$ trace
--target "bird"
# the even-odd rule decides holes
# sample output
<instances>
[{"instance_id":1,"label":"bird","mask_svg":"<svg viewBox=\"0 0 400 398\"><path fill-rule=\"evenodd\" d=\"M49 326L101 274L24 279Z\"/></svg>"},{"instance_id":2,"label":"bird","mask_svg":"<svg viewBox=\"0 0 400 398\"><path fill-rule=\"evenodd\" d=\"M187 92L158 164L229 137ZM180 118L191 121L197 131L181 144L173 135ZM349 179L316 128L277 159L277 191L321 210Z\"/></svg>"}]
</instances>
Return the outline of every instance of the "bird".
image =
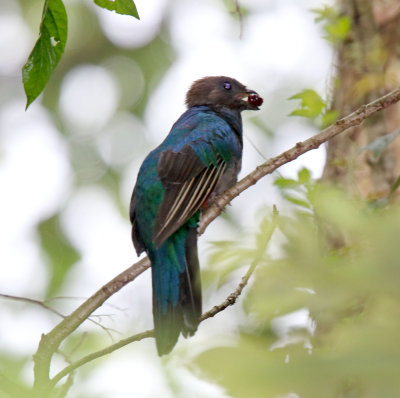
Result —
<instances>
[{"instance_id":1,"label":"bird","mask_svg":"<svg viewBox=\"0 0 400 398\"><path fill-rule=\"evenodd\" d=\"M245 110L258 110L263 100L258 94L233 78L224 76L209 76L194 81L186 95L186 110L173 125L169 133L161 144L149 153L140 167L130 202L130 219L132 227L132 241L138 255L145 251L151 263L153 304L153 318L157 352L159 356L167 354L173 349L181 332L184 337L192 336L198 328L202 311L202 297L197 244L197 229L201 213L211 205L217 196L236 183L241 166L243 144L241 112Z\"/></svg>"}]
</instances>

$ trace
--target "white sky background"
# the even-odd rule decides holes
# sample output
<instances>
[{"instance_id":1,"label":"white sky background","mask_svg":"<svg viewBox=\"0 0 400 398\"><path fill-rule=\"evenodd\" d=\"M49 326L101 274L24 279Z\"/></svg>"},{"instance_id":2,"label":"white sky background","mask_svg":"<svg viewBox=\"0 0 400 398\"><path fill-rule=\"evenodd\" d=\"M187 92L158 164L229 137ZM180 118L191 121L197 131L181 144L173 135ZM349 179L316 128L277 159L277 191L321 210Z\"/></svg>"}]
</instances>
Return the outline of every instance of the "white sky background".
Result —
<instances>
[{"instance_id":1,"label":"white sky background","mask_svg":"<svg viewBox=\"0 0 400 398\"><path fill-rule=\"evenodd\" d=\"M107 37L115 44L129 49L146 44L157 34L161 21L167 14L172 43L178 57L155 90L147 106L144 121L127 112L116 111L121 102L133 103L140 99L141 90L132 91L132 98L125 97L114 75L115 70L122 71L136 80L143 81L141 69L129 59L110 59L99 65L85 65L70 71L63 82L60 100L60 112L75 142L95 135L100 154L106 162L117 165L134 154L136 158L124 172L123 192L127 208L139 165L146 153L134 153L137 140L129 131L145 131L150 148L160 142L184 109L185 93L193 80L208 75L226 75L234 77L259 93L265 101L261 112L244 114L244 131L266 158L276 155L316 132L299 119L286 116L297 104L285 99L305 88L313 88L325 96L329 83L332 61L332 52L309 10L322 4L320 0L243 0L239 2L251 12L243 27L243 38L239 40L239 24L219 1L177 0L136 0L141 21L117 15L94 7ZM46 270L35 231L37 222L64 208L62 222L68 236L81 253L82 258L69 277L67 296L86 297L136 260L131 243L128 217L121 216L108 192L95 185L81 188L67 201L74 183L65 136L61 135L47 110L37 100L26 113L20 70L36 39L36 32L29 31L14 0L3 0L0 9L0 189L0 292L40 299L46 283ZM122 349L91 373L86 381L82 381L83 391L71 391L71 397L91 391L98 392L99 396L118 398L136 397L173 396L167 387L167 373L174 368L187 397L225 397L221 389L200 381L188 373L179 361L187 355L188 341L181 341L175 349L184 356L161 362L156 358L153 340ZM12 304L0 299L0 325L8 325L0 328L0 349L20 354L35 351L41 334L49 330L58 320L28 305ZM118 313L110 326L128 335L151 327L150 273L148 272L112 299L112 303L127 310L122 315ZM270 207L280 199L271 187L273 178L267 178L235 200L231 209L246 228L254 224L256 211L265 203ZM279 173L292 177L303 166L310 168L315 178L320 175L325 155L324 149L320 148L281 168ZM227 326L235 323L227 312L205 323L193 339L202 342L212 333L215 341ZM264 161L245 137L242 177ZM274 140L261 136L248 121L258 115L277 134ZM215 222L200 240L200 253L207 248L207 240L219 239L224 227ZM205 308L225 296L225 292L206 301ZM27 378L31 379L31 366L26 371ZM73 300L69 305L72 310L78 302Z\"/></svg>"}]
</instances>

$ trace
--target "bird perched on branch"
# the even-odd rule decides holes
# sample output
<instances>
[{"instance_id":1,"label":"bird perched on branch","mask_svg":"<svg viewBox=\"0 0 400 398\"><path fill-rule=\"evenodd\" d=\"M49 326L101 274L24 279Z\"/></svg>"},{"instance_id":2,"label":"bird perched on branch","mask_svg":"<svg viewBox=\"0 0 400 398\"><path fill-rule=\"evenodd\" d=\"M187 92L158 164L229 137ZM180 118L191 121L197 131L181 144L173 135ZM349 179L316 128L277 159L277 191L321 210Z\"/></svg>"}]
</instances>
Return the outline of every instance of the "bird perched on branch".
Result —
<instances>
[{"instance_id":1,"label":"bird perched on branch","mask_svg":"<svg viewBox=\"0 0 400 398\"><path fill-rule=\"evenodd\" d=\"M130 218L132 225L132 239L138 255L144 251L148 254L152 266L153 314L157 349L160 356L169 353L176 343L180 333L186 337L194 334L197 329L202 311L201 290L197 249L197 227L201 211L211 204L216 197L234 184L240 171L243 145L241 112L245 110L258 110L263 101L256 92L248 89L235 79L221 76L203 78L194 82L188 92L186 98L187 111L178 119L163 142L147 156L140 168L130 204Z\"/></svg>"}]
</instances>

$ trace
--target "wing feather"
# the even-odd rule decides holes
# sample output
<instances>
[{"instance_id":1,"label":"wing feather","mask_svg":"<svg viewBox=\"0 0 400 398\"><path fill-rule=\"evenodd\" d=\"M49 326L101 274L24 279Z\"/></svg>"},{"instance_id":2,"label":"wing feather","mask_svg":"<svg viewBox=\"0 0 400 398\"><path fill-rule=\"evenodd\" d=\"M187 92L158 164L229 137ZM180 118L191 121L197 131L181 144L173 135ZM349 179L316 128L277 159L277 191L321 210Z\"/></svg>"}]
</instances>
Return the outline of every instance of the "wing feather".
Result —
<instances>
[{"instance_id":1,"label":"wing feather","mask_svg":"<svg viewBox=\"0 0 400 398\"><path fill-rule=\"evenodd\" d=\"M183 151L177 153L170 151L160 159L159 165L160 171L160 177L165 189L164 198L157 215L153 232L153 241L156 246L160 246L165 240L191 217L203 204L208 198L217 184L227 165L220 157L217 164L207 167L203 164L190 147L185 147ZM167 161L168 165L162 164Z\"/></svg>"}]
</instances>

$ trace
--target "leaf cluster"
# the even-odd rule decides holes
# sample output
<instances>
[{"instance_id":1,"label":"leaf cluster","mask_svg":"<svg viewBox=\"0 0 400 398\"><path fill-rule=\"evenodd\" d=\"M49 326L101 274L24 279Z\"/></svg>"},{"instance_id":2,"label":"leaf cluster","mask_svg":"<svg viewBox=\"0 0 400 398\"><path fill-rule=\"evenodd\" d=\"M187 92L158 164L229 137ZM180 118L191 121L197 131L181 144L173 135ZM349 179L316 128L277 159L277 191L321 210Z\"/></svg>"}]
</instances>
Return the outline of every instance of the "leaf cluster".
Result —
<instances>
[{"instance_id":1,"label":"leaf cluster","mask_svg":"<svg viewBox=\"0 0 400 398\"><path fill-rule=\"evenodd\" d=\"M400 206L373 208L367 202L347 197L343 192L322 185L312 180L308 171L304 169L299 172L297 180L280 177L275 181L285 197L295 194L302 195L302 202L288 198L294 205L293 214L279 216L278 227L281 233L281 255L273 259L264 254L262 266L257 269L255 280L247 297L244 308L248 316L236 345L215 347L199 355L196 362L205 376L219 382L232 397L270 398L279 396L323 397L398 397L400 383L397 373L400 363L400 349L397 343L400 321L398 281L400 277L398 236L400 232ZM295 313L302 308L310 313L308 322L301 324L294 322ZM271 326L278 319L285 319L281 332Z\"/></svg>"},{"instance_id":2,"label":"leaf cluster","mask_svg":"<svg viewBox=\"0 0 400 398\"><path fill-rule=\"evenodd\" d=\"M327 102L323 100L321 96L313 89L306 89L294 95L289 98L291 100L300 100L300 104L299 107L290 113L289 116L297 116L304 117L308 119L319 128L324 128L329 125L330 125L336 121L338 117L338 112L334 110L329 110Z\"/></svg>"},{"instance_id":3,"label":"leaf cluster","mask_svg":"<svg viewBox=\"0 0 400 398\"><path fill-rule=\"evenodd\" d=\"M286 178L282 176L277 177L274 182L274 185L278 187L281 191L283 198L293 204L298 206L304 210L308 211L308 210L312 209L312 196L314 189L315 185L315 181L311 177L311 171L304 167L298 171L297 175L297 179Z\"/></svg>"},{"instance_id":4,"label":"leaf cluster","mask_svg":"<svg viewBox=\"0 0 400 398\"><path fill-rule=\"evenodd\" d=\"M333 6L324 5L323 7L319 8L312 9L312 11L316 16L315 21L322 23L323 28L325 32L324 38L333 44L336 45L344 41L348 36L351 30L351 20L350 16L346 15L341 15L335 7Z\"/></svg>"}]
</instances>

